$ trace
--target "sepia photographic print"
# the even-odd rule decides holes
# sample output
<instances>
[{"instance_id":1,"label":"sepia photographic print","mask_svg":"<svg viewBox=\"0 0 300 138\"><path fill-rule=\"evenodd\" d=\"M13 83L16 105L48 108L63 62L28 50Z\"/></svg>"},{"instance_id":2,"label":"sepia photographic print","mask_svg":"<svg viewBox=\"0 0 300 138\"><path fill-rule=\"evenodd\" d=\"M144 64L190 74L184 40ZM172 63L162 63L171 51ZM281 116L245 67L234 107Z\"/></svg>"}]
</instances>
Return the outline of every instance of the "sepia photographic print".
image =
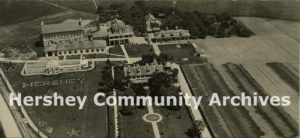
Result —
<instances>
[{"instance_id":1,"label":"sepia photographic print","mask_svg":"<svg viewBox=\"0 0 300 138\"><path fill-rule=\"evenodd\" d=\"M300 35L300 0L294 0L0 0L0 138L261 138L299 138L299 83Z\"/></svg>"}]
</instances>

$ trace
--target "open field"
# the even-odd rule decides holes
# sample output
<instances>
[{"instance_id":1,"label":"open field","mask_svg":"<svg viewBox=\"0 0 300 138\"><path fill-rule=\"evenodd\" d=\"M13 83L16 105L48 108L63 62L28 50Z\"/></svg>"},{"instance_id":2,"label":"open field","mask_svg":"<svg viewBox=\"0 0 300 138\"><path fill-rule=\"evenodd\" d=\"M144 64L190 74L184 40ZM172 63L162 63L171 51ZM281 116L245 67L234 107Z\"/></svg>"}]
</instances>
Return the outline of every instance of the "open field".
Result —
<instances>
[{"instance_id":1,"label":"open field","mask_svg":"<svg viewBox=\"0 0 300 138\"><path fill-rule=\"evenodd\" d=\"M212 92L216 92L220 95L232 96L233 95L240 95L240 92L246 92L246 95L252 95L253 92L258 92L259 95L266 96L268 95L273 96L282 96L287 95L291 96L291 105L288 107L277 107L268 105L263 107L261 106L255 106L233 107L229 105L225 107L217 107L213 106L211 107L207 106L207 101L205 101L201 108L209 124L216 136L236 137L240 135L248 136L255 135L270 137L276 137L280 136L289 137L299 136L298 131L299 126L297 122L299 114L299 106L297 102L299 100L297 95L292 88L291 88L276 76L276 74L269 69L266 65L262 64L255 65L251 64L243 65L244 67L235 64L217 65L213 66L212 64L200 65L193 65L189 64L182 67L185 75L193 91L196 96L200 95L204 96L202 100L209 99Z\"/></svg>"},{"instance_id":2,"label":"open field","mask_svg":"<svg viewBox=\"0 0 300 138\"><path fill-rule=\"evenodd\" d=\"M176 8L186 11L190 11L199 10L200 12L209 13L219 13L226 12L234 16L247 16L266 17L278 19L299 20L300 20L300 3L299 1L289 0L235 0L233 1L229 0L183 0L177 2Z\"/></svg>"},{"instance_id":3,"label":"open field","mask_svg":"<svg viewBox=\"0 0 300 138\"><path fill-rule=\"evenodd\" d=\"M159 121L157 124L162 138L178 137L183 138L188 138L188 135L187 137L186 133L192 126L192 119L187 108L188 107L182 106L178 111L174 111L161 107L152 107L154 108L154 112L162 115L162 119L160 123Z\"/></svg>"},{"instance_id":4,"label":"open field","mask_svg":"<svg viewBox=\"0 0 300 138\"><path fill-rule=\"evenodd\" d=\"M158 46L162 54L166 54L172 57L173 57L173 61L180 64L196 63L200 63L202 62L200 58L200 57L195 56L194 54L196 54L196 51L192 44L181 44L179 45L171 44L169 45L160 45Z\"/></svg>"},{"instance_id":5,"label":"open field","mask_svg":"<svg viewBox=\"0 0 300 138\"><path fill-rule=\"evenodd\" d=\"M270 106L272 105L268 104L265 106L255 106L257 113L262 116L273 129L277 136L290 137L294 137L299 135L298 133L299 125L296 120L293 119L290 114L286 112L288 108L285 110L286 107L274 106ZM226 70L230 75L241 92L246 92L246 95L252 95L253 97L253 92L258 92L258 95L265 96L276 95L266 89L260 85L259 81L257 81L255 77L254 79L244 67L240 65L231 64L227 64L223 66L227 69ZM291 99L291 100L293 104L293 99ZM292 112L293 114L296 112ZM282 95L277 95L280 96Z\"/></svg>"},{"instance_id":6,"label":"open field","mask_svg":"<svg viewBox=\"0 0 300 138\"><path fill-rule=\"evenodd\" d=\"M291 105L283 108L295 121L299 120L299 103L298 91L295 90L286 83L270 68L264 64L243 64L243 66L249 73L257 82L257 83L261 85L268 95L285 96L287 95L291 97Z\"/></svg>"},{"instance_id":7,"label":"open field","mask_svg":"<svg viewBox=\"0 0 300 138\"><path fill-rule=\"evenodd\" d=\"M75 10L80 11L92 13L95 13L96 12L96 8L94 2L94 0L44 0L48 2L49 2L65 7Z\"/></svg>"},{"instance_id":8,"label":"open field","mask_svg":"<svg viewBox=\"0 0 300 138\"><path fill-rule=\"evenodd\" d=\"M40 22L43 20L45 24L56 23L62 22L63 21L67 19L79 19L80 17L84 19L94 19L95 15L79 12L74 12L66 11L49 16L45 16L34 20L24 22L8 25L0 26L0 52L1 52L5 53L4 57L9 57L22 58L26 59L31 57L42 56L43 52L43 47L38 45L35 44L40 41L40 33L41 29L40 26ZM33 53L37 53L37 55L35 54L31 54Z\"/></svg>"},{"instance_id":9,"label":"open field","mask_svg":"<svg viewBox=\"0 0 300 138\"><path fill-rule=\"evenodd\" d=\"M21 70L23 66L20 64L17 65L15 70L6 73L8 78L16 92L22 93L22 96L37 96L50 95L54 92L56 92L60 95L65 96L87 96L87 100L83 108L83 110L79 110L77 105L73 107L65 106L58 107L52 106L47 107L43 106L26 106L25 108L32 119L38 127L50 137L68 137L73 130L75 137L77 131L79 137L108 137L107 128L107 107L105 106L99 107L94 104L93 97L98 90L100 86L98 84L101 80L101 72L105 62L97 62L96 66L96 70L91 71L87 72L71 73L67 73L54 76L31 76L25 77L20 75Z\"/></svg>"},{"instance_id":10,"label":"open field","mask_svg":"<svg viewBox=\"0 0 300 138\"><path fill-rule=\"evenodd\" d=\"M274 62L272 63L267 63L268 66L275 72L276 72L279 77L294 89L297 94L299 95L299 71L295 68L289 64L285 63L285 64Z\"/></svg>"},{"instance_id":11,"label":"open field","mask_svg":"<svg viewBox=\"0 0 300 138\"><path fill-rule=\"evenodd\" d=\"M64 10L60 8L53 6L37 0L26 1L12 0L1 0L0 3L0 26L2 25L16 23L33 20L41 17L61 12L65 11Z\"/></svg>"},{"instance_id":12,"label":"open field","mask_svg":"<svg viewBox=\"0 0 300 138\"><path fill-rule=\"evenodd\" d=\"M110 47L109 50L110 55L111 54L124 55L122 48L119 46L113 46L115 47Z\"/></svg>"},{"instance_id":13,"label":"open field","mask_svg":"<svg viewBox=\"0 0 300 138\"><path fill-rule=\"evenodd\" d=\"M214 133L218 138L218 136L227 137L241 137L245 136L254 137L258 137L264 135L259 126L258 127L252 119L247 110L243 107L236 107L229 105L225 107L219 106L213 105L215 106L208 106L208 104L210 97L213 92L217 92L221 96L225 95L230 96L235 95L231 89L227 85L222 77L216 69L210 64L199 65L195 65L186 65L182 66L185 75L193 91L194 95L199 96L204 96L201 108L203 113L207 120Z\"/></svg>"},{"instance_id":14,"label":"open field","mask_svg":"<svg viewBox=\"0 0 300 138\"><path fill-rule=\"evenodd\" d=\"M144 137L154 137L154 134L153 129L151 123L146 122L143 120L143 116L148 113L147 108L141 108L143 109L136 108L133 113L132 115L126 116L125 116L121 114L119 115L120 125L119 123L120 130L120 134L121 138L127 138ZM121 107L118 108L121 109Z\"/></svg>"},{"instance_id":15,"label":"open field","mask_svg":"<svg viewBox=\"0 0 300 138\"><path fill-rule=\"evenodd\" d=\"M142 44L140 45L132 45L134 46L128 45L130 46L125 46L125 48L127 52L129 57L143 57L141 56L147 54L151 54L153 53L153 49L151 45Z\"/></svg>"},{"instance_id":16,"label":"open field","mask_svg":"<svg viewBox=\"0 0 300 138\"><path fill-rule=\"evenodd\" d=\"M205 39L200 39L192 40L192 42L195 42L200 49L204 49L208 57L208 61L214 64L223 64L228 62L239 63L254 63L263 62L261 63L270 62L295 62L295 64L299 63L299 45L297 41L291 37L294 33L287 34L280 30L286 30L286 32L291 32L288 30L300 30L296 28L278 28L278 26L274 26L269 20L261 18L251 17L241 17L237 19L242 21L247 27L255 33L255 35L248 38L240 38L236 37L226 38L213 38L209 37ZM286 26L288 26L290 22L286 22ZM300 24L298 21L297 24Z\"/></svg>"}]
</instances>

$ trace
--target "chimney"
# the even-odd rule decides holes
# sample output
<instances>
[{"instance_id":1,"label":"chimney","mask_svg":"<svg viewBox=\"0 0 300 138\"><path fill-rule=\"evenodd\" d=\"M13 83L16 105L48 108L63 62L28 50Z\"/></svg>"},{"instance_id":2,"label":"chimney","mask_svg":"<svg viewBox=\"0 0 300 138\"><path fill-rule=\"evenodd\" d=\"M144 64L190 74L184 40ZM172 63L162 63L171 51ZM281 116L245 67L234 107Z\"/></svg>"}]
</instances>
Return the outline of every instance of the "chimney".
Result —
<instances>
[{"instance_id":1,"label":"chimney","mask_svg":"<svg viewBox=\"0 0 300 138\"><path fill-rule=\"evenodd\" d=\"M44 22L42 20L41 23L41 31L43 31Z\"/></svg>"},{"instance_id":2,"label":"chimney","mask_svg":"<svg viewBox=\"0 0 300 138\"><path fill-rule=\"evenodd\" d=\"M79 22L79 26L82 26L82 21L80 17Z\"/></svg>"}]
</instances>

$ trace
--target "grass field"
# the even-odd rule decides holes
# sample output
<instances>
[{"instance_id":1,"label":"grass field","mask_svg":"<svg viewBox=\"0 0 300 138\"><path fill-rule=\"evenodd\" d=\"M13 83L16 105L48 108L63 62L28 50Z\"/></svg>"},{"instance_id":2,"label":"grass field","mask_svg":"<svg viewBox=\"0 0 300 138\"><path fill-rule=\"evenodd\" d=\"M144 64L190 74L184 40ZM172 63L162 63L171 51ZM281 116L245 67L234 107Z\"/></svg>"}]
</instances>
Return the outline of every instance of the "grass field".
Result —
<instances>
[{"instance_id":1,"label":"grass field","mask_svg":"<svg viewBox=\"0 0 300 138\"><path fill-rule=\"evenodd\" d=\"M269 20L261 18L249 17L242 17L237 19L241 21L250 29L257 35L252 36L249 38L240 38L236 37L226 38L213 38L209 37L205 39L197 39L191 41L195 42L200 49L204 49L208 57L208 61L214 64L223 64L228 62L239 63L256 63L260 62L264 63L269 62L292 62L299 63L299 45L297 41L290 36L295 34L295 30L299 30L299 29L287 27L287 28L275 26ZM293 26L295 23L300 24L300 22L293 22ZM288 26L290 22L286 22L286 26ZM288 35L287 32L292 32Z\"/></svg>"},{"instance_id":2,"label":"grass field","mask_svg":"<svg viewBox=\"0 0 300 138\"><path fill-rule=\"evenodd\" d=\"M16 23L33 20L41 17L57 13L64 11L63 9L53 6L37 0L26 1L12 0L4 0L0 1L0 26L2 25Z\"/></svg>"},{"instance_id":3,"label":"grass field","mask_svg":"<svg viewBox=\"0 0 300 138\"><path fill-rule=\"evenodd\" d=\"M173 44L171 45L160 45L158 46L161 52L161 53L166 54L173 57L173 61L180 64L197 63L201 63L201 59L199 57L195 56L196 52L195 48L190 44L180 44L180 47L176 47L178 46Z\"/></svg>"},{"instance_id":4,"label":"grass field","mask_svg":"<svg viewBox=\"0 0 300 138\"><path fill-rule=\"evenodd\" d=\"M141 108L143 109L136 108L135 110L134 108L134 112L132 115L126 116L120 114L119 118L120 122L119 124L120 130L120 134L121 138L128 138L143 137L147 138L154 137L154 134L153 129L151 123L146 122L143 120L143 116L148 113L147 108Z\"/></svg>"},{"instance_id":5,"label":"grass field","mask_svg":"<svg viewBox=\"0 0 300 138\"><path fill-rule=\"evenodd\" d=\"M71 132L73 130L78 131L79 137L108 137L107 128L107 106L97 107L94 103L93 98L94 94L98 92L99 86L98 84L101 80L101 72L105 62L98 62L96 65L96 70L91 71L87 72L71 73L62 74L55 76L31 76L25 77L20 75L22 65L17 66L17 69L11 72L6 73L8 78L16 92L22 93L22 96L28 96L26 95L35 96L49 94L49 92L57 92L63 96L67 96L71 95L76 96L87 96L87 100L83 109L84 110L78 110L78 105L73 107L64 106L60 107L51 106L47 107L43 106L32 106L34 107L26 106L25 108L33 121L41 128L41 131L46 132L47 135L51 137L68 137L68 132ZM22 87L24 83L39 82L42 81L50 81L52 85L38 86L32 87L34 86ZM51 132L50 128L53 128L53 131ZM40 124L44 123L44 125Z\"/></svg>"},{"instance_id":6,"label":"grass field","mask_svg":"<svg viewBox=\"0 0 300 138\"><path fill-rule=\"evenodd\" d=\"M153 107L155 113L161 114L163 119L159 122L157 124L162 138L178 137L183 138L188 138L188 135L187 137L186 133L192 126L192 120L188 110L187 107L183 106L178 111L174 111L161 107Z\"/></svg>"},{"instance_id":7,"label":"grass field","mask_svg":"<svg viewBox=\"0 0 300 138\"><path fill-rule=\"evenodd\" d=\"M47 1L61 6L69 8L74 10L81 11L85 12L94 13L96 12L96 8L93 0L45 0Z\"/></svg>"},{"instance_id":8,"label":"grass field","mask_svg":"<svg viewBox=\"0 0 300 138\"><path fill-rule=\"evenodd\" d=\"M119 46L113 46L115 47L111 47L109 50L110 55L111 54L124 55L122 48Z\"/></svg>"},{"instance_id":9,"label":"grass field","mask_svg":"<svg viewBox=\"0 0 300 138\"><path fill-rule=\"evenodd\" d=\"M186 0L182 1L178 1L176 7L179 9L186 11L191 11L198 10L202 12L209 13L219 13L226 12L234 16L245 16L266 17L278 19L299 20L300 20L300 3L299 1L289 0L263 0L265 1L259 0L237 0L233 1L225 0Z\"/></svg>"},{"instance_id":10,"label":"grass field","mask_svg":"<svg viewBox=\"0 0 300 138\"><path fill-rule=\"evenodd\" d=\"M147 45L143 44L142 45L126 46L125 47L126 50L128 55L130 56L128 57L143 57L141 56L147 54L151 54L153 53L153 49L151 45Z\"/></svg>"}]
</instances>

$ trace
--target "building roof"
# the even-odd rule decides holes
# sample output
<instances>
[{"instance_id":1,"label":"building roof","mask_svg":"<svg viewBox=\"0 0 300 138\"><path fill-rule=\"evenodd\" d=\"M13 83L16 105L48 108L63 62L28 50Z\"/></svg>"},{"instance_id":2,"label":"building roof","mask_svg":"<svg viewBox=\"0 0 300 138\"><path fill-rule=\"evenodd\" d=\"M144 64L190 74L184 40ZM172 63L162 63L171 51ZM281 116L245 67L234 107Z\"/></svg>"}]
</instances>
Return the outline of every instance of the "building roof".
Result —
<instances>
[{"instance_id":1,"label":"building roof","mask_svg":"<svg viewBox=\"0 0 300 138\"><path fill-rule=\"evenodd\" d=\"M29 62L25 64L25 69L28 70L30 70L43 69L47 68L48 62L47 61L45 62Z\"/></svg>"},{"instance_id":2,"label":"building roof","mask_svg":"<svg viewBox=\"0 0 300 138\"><path fill-rule=\"evenodd\" d=\"M178 29L174 30L162 30L158 32L152 33L147 34L152 38L154 37L156 38L165 37L169 37L184 36L190 36L190 34L188 30Z\"/></svg>"},{"instance_id":3,"label":"building roof","mask_svg":"<svg viewBox=\"0 0 300 138\"><path fill-rule=\"evenodd\" d=\"M163 72L164 70L163 65L161 64L154 64L148 65L150 64L144 65L143 66L136 64L132 64L134 65L130 65L124 66L124 75L127 76L136 76L147 75L151 75L156 72Z\"/></svg>"},{"instance_id":4,"label":"building roof","mask_svg":"<svg viewBox=\"0 0 300 138\"><path fill-rule=\"evenodd\" d=\"M133 33L133 31L131 27L132 26L126 25L123 21L115 19L109 22L108 23L111 28L110 29L111 33Z\"/></svg>"},{"instance_id":5,"label":"building roof","mask_svg":"<svg viewBox=\"0 0 300 138\"><path fill-rule=\"evenodd\" d=\"M41 69L52 68L61 67L70 66L79 65L88 64L88 61L86 60L65 60L61 61L57 60L48 60L50 61L38 62L26 63L25 66L25 70L34 70Z\"/></svg>"},{"instance_id":6,"label":"building roof","mask_svg":"<svg viewBox=\"0 0 300 138\"><path fill-rule=\"evenodd\" d=\"M146 20L151 20L156 18L150 13L149 13L145 16Z\"/></svg>"},{"instance_id":7,"label":"building roof","mask_svg":"<svg viewBox=\"0 0 300 138\"><path fill-rule=\"evenodd\" d=\"M61 51L72 50L89 49L100 48L104 48L108 45L106 45L106 41L104 40L94 40L90 41L74 41L70 43L65 43L54 45L47 46L44 51Z\"/></svg>"},{"instance_id":8,"label":"building roof","mask_svg":"<svg viewBox=\"0 0 300 138\"><path fill-rule=\"evenodd\" d=\"M55 24L48 24L42 25L42 32L40 33L45 34L49 33L66 32L75 31L79 31L83 30L79 23L79 20L78 20L71 19L67 20L61 23ZM87 24L87 22L82 22L82 24Z\"/></svg>"}]
</instances>

